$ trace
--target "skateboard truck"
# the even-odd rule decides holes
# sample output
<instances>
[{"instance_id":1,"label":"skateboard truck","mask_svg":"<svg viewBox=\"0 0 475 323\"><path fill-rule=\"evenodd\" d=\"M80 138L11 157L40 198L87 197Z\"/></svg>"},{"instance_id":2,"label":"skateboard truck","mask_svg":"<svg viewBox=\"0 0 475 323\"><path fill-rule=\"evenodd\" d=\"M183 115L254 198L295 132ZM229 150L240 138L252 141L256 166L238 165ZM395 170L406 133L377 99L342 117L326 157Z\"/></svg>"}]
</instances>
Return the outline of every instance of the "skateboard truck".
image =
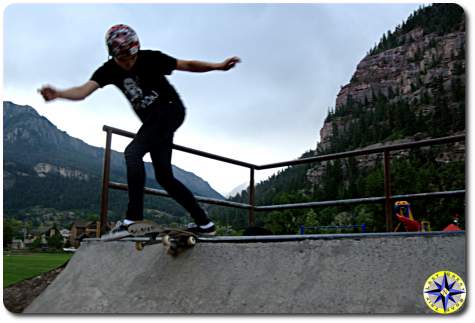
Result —
<instances>
[{"instance_id":1,"label":"skateboard truck","mask_svg":"<svg viewBox=\"0 0 475 323\"><path fill-rule=\"evenodd\" d=\"M169 254L176 254L181 246L187 248L192 247L197 244L197 240L194 236L182 237L173 237L173 235L166 234L162 238L161 243L166 247ZM150 245L158 243L157 235L151 235L149 241L135 241L135 247L137 251L142 251L146 245Z\"/></svg>"},{"instance_id":2,"label":"skateboard truck","mask_svg":"<svg viewBox=\"0 0 475 323\"><path fill-rule=\"evenodd\" d=\"M148 241L136 241L135 246L136 250L141 251L147 245L155 244L160 242L156 237L162 237L161 242L167 249L167 253L171 255L177 255L180 250L193 247L197 242L197 238L195 234L191 232L183 230L163 227L151 221L144 221L136 222L128 227L128 231L134 236L139 237L148 237Z\"/></svg>"},{"instance_id":3,"label":"skateboard truck","mask_svg":"<svg viewBox=\"0 0 475 323\"><path fill-rule=\"evenodd\" d=\"M189 248L193 247L196 243L197 241L195 237L196 236L191 235L189 236L177 234L165 234L162 238L162 243L167 249L167 253L171 255L177 255L179 251L180 248Z\"/></svg>"}]
</instances>

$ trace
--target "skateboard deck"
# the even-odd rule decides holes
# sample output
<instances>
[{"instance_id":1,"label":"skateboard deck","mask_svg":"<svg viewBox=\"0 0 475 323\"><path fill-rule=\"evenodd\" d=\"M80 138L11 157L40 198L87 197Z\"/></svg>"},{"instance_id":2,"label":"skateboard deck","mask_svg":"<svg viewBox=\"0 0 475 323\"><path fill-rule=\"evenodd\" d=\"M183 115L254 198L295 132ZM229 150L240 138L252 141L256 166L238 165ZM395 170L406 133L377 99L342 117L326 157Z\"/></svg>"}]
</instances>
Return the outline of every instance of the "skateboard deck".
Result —
<instances>
[{"instance_id":1,"label":"skateboard deck","mask_svg":"<svg viewBox=\"0 0 475 323\"><path fill-rule=\"evenodd\" d=\"M136 250L141 251L145 246L159 243L161 242L166 248L168 254L175 256L180 252L186 249L193 247L197 242L197 235L188 231L175 228L170 228L162 226L148 220L134 222L128 228L129 233L133 236L138 237L148 237L148 241L136 241ZM156 239L161 236L161 241Z\"/></svg>"}]
</instances>

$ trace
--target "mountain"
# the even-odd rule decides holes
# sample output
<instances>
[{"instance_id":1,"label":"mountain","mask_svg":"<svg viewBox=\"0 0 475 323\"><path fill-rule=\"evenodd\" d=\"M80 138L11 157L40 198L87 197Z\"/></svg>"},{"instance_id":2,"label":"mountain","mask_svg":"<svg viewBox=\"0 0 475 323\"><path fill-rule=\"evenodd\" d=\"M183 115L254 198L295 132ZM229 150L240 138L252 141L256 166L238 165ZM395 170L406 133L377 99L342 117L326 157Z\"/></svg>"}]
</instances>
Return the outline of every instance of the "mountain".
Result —
<instances>
[{"instance_id":1,"label":"mountain","mask_svg":"<svg viewBox=\"0 0 475 323\"><path fill-rule=\"evenodd\" d=\"M320 139L316 151L321 154L361 148L368 148L377 146L465 133L465 19L463 9L456 4L436 4L421 8L411 15L406 22L383 35L379 44L372 48L358 65L349 83L343 86L337 96L334 111L330 111L320 132ZM440 152L435 158L441 162L463 161L465 157L465 144L456 143ZM309 180L316 184L320 181L320 175L328 163L324 163L309 171ZM375 164L382 156L358 156L358 163L364 167ZM394 152L395 156L404 156L407 152Z\"/></svg>"},{"instance_id":2,"label":"mountain","mask_svg":"<svg viewBox=\"0 0 475 323\"><path fill-rule=\"evenodd\" d=\"M342 86L336 98L335 107L329 110L320 132L320 140L315 148L306 152L299 158L423 139L434 138L465 133L465 94L466 80L465 69L466 23L463 9L455 4L434 4L420 8L410 15L406 21L384 34L379 43L375 45L359 63L348 84ZM380 154L289 167L256 186L256 205L264 205L357 198L361 197L380 196L384 194L382 158ZM465 143L448 144L407 151L392 152L392 194L403 194L460 189L465 189ZM333 207L258 213L257 223L276 233L296 233L300 224L311 225L366 224L370 231L384 231L384 209L382 205L359 205L346 207ZM431 222L433 229L441 229L451 221L451 217L456 210L464 218L464 198L413 201L413 212L416 219L424 219ZM245 213L241 212L234 222L235 227L245 226ZM248 203L247 192L243 191L231 201ZM235 211L220 210L213 215L231 218Z\"/></svg>"},{"instance_id":3,"label":"mountain","mask_svg":"<svg viewBox=\"0 0 475 323\"><path fill-rule=\"evenodd\" d=\"M242 183L231 190L230 192L226 194L226 198L229 198L234 196L242 191L247 189L249 186L249 182L244 182Z\"/></svg>"},{"instance_id":4,"label":"mountain","mask_svg":"<svg viewBox=\"0 0 475 323\"><path fill-rule=\"evenodd\" d=\"M409 17L408 21L396 27L395 31L384 34L380 42L359 63L349 83L342 87L336 98L335 111L330 112L321 130L317 151L326 152L341 150L336 141L347 149L392 140L404 138L419 133L419 137L437 137L465 130L465 22L463 9L456 4L436 4L421 8ZM366 129L362 136L355 136L356 131L361 133L361 128Z\"/></svg>"},{"instance_id":5,"label":"mountain","mask_svg":"<svg viewBox=\"0 0 475 323\"><path fill-rule=\"evenodd\" d=\"M65 132L60 130L46 118L39 115L35 109L29 106L20 106L10 102L3 102L4 190L4 215L19 217L41 213L45 210L49 213L57 214L61 213L63 217L72 217L89 214L97 214L99 209L104 149L89 145L79 139L71 137ZM214 198L223 199L208 183L194 174L173 166L175 176L185 184L195 194ZM145 205L146 209L159 209L167 215L183 216L185 211L169 198L146 197ZM122 153L111 151L111 180L126 183L125 161ZM112 218L120 218L125 210L127 201L125 192L110 190L110 206ZM147 187L160 188L155 182L152 164L146 163Z\"/></svg>"}]
</instances>

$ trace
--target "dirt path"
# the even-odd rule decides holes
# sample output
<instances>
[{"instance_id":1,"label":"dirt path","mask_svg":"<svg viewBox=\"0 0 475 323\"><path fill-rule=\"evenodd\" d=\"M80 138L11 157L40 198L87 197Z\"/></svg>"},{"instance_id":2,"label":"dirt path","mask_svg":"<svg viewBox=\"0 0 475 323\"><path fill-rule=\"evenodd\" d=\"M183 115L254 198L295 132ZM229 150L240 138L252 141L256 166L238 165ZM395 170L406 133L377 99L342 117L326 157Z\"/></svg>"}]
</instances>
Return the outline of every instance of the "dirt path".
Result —
<instances>
[{"instance_id":1,"label":"dirt path","mask_svg":"<svg viewBox=\"0 0 475 323\"><path fill-rule=\"evenodd\" d=\"M11 312L16 313L22 313L25 308L49 285L64 268L66 264L62 266L40 275L9 286L9 287L3 289L3 299L5 307Z\"/></svg>"}]
</instances>

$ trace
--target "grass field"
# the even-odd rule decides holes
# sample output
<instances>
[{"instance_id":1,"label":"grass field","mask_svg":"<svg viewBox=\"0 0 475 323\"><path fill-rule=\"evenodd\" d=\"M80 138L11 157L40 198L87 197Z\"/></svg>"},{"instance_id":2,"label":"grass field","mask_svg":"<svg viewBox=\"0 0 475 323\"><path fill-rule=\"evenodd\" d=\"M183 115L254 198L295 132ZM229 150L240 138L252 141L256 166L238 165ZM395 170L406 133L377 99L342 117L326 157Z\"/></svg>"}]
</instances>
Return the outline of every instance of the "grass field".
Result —
<instances>
[{"instance_id":1,"label":"grass field","mask_svg":"<svg viewBox=\"0 0 475 323\"><path fill-rule=\"evenodd\" d=\"M4 253L3 258L3 286L4 288L14 283L20 282L25 279L34 277L40 274L51 270L60 266L70 259L73 254L60 253L56 254L52 253L30 253L26 254Z\"/></svg>"}]
</instances>

